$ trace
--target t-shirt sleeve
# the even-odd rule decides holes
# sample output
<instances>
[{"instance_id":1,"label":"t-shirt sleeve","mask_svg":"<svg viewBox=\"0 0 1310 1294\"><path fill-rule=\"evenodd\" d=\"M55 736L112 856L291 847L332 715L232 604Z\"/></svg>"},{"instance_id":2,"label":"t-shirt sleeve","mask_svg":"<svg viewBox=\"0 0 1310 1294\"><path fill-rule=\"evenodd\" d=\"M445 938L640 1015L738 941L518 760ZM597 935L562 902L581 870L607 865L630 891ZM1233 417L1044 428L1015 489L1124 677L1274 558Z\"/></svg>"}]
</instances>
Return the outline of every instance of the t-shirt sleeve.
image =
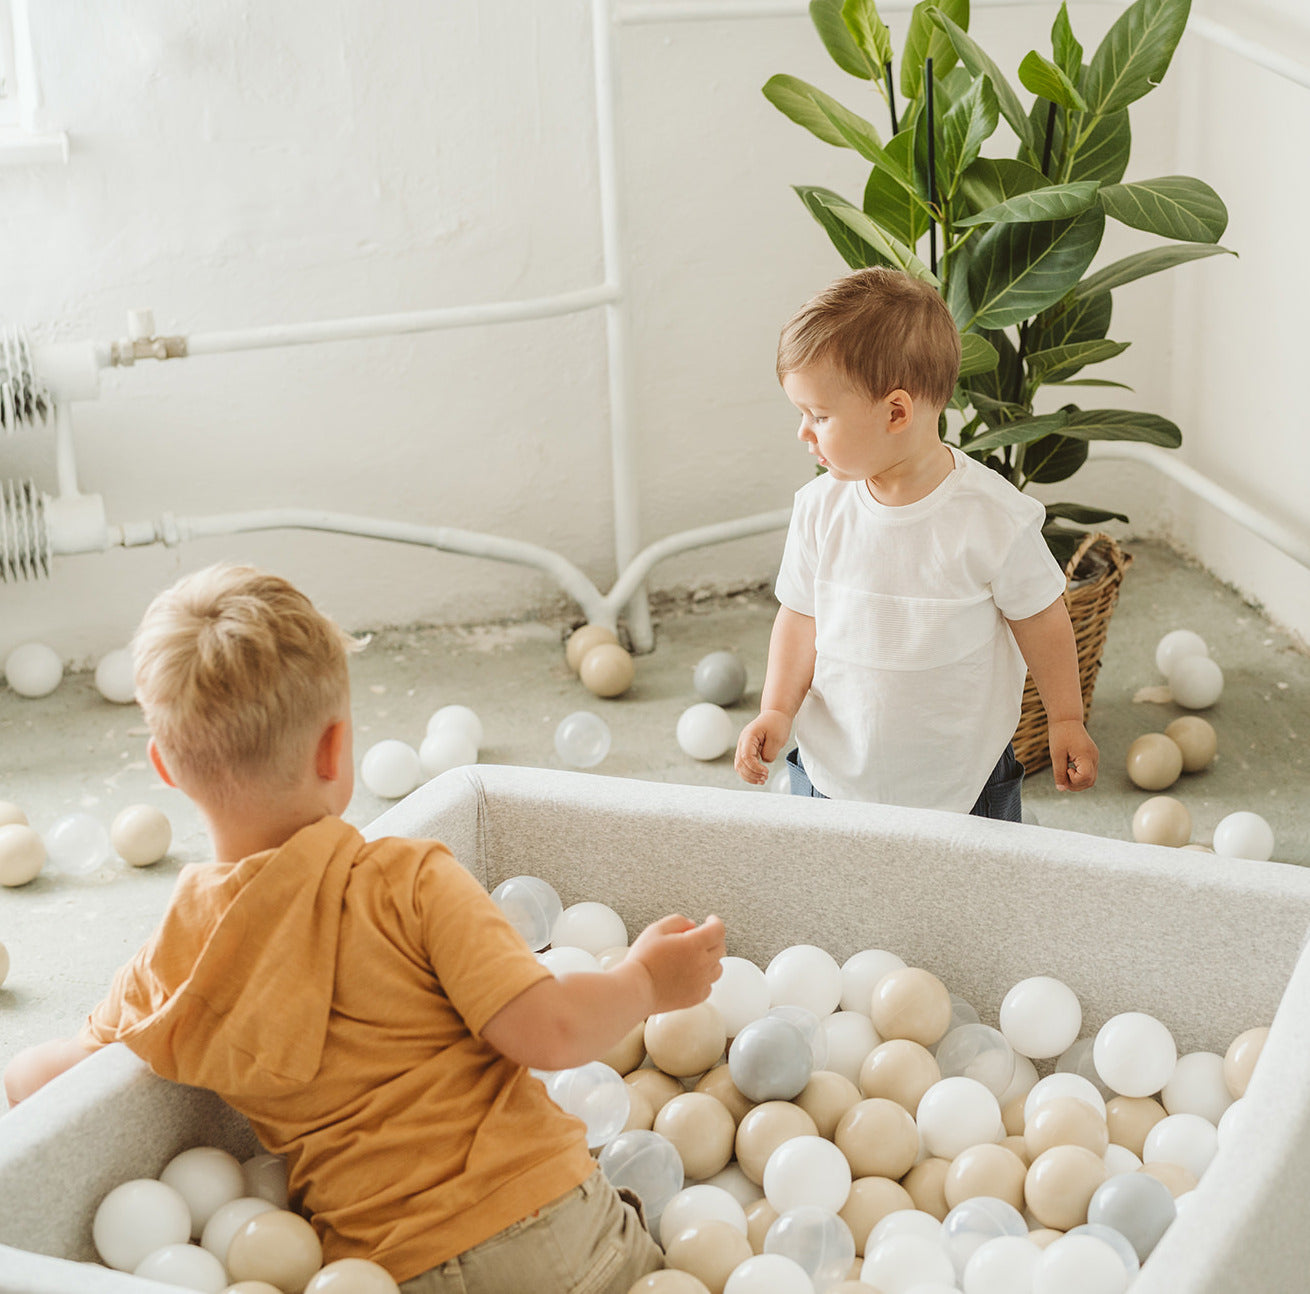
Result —
<instances>
[{"instance_id":1,"label":"t-shirt sleeve","mask_svg":"<svg viewBox=\"0 0 1310 1294\"><path fill-rule=\"evenodd\" d=\"M993 600L1007 620L1023 620L1044 610L1062 596L1066 588L1066 576L1055 560L1041 532L1045 510L1038 504L1029 520L1022 526L992 582Z\"/></svg>"},{"instance_id":2,"label":"t-shirt sleeve","mask_svg":"<svg viewBox=\"0 0 1310 1294\"><path fill-rule=\"evenodd\" d=\"M434 846L422 862L416 884L422 942L442 990L475 1036L499 1010L532 986L551 977L551 971L537 960L523 939L479 883L443 846Z\"/></svg>"},{"instance_id":3,"label":"t-shirt sleeve","mask_svg":"<svg viewBox=\"0 0 1310 1294\"><path fill-rule=\"evenodd\" d=\"M817 551L813 514L803 491L796 496L774 594L782 605L800 614L813 617L815 613L815 576L817 568Z\"/></svg>"},{"instance_id":4,"label":"t-shirt sleeve","mask_svg":"<svg viewBox=\"0 0 1310 1294\"><path fill-rule=\"evenodd\" d=\"M140 963L145 949L117 971L107 994L92 1010L76 1036L76 1041L86 1049L94 1051L118 1041L120 1027L126 1022L136 1018L138 1012L129 1008L128 1004L140 996L139 987Z\"/></svg>"}]
</instances>

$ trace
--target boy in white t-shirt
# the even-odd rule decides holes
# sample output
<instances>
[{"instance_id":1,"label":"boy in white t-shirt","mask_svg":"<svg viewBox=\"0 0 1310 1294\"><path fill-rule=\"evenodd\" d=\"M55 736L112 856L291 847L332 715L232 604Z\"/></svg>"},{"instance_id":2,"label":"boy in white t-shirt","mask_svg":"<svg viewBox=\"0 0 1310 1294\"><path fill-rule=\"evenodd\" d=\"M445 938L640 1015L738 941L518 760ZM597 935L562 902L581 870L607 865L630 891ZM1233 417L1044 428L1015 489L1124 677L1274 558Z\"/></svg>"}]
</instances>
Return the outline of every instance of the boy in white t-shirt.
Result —
<instances>
[{"instance_id":1,"label":"boy in white t-shirt","mask_svg":"<svg viewBox=\"0 0 1310 1294\"><path fill-rule=\"evenodd\" d=\"M760 714L739 735L735 768L746 781L761 784L795 728L798 746L788 755L793 793L935 808L1019 821L1022 772L1010 741L1019 720L1025 671L1030 670L1047 713L1054 777L1060 790L1087 790L1096 780L1098 750L1084 727L1075 638L1062 597L1067 582L1041 535L1045 509L997 473L941 441L938 418L952 396L960 363L960 338L948 309L933 286L896 271L877 268L849 273L808 302L782 330L776 370L787 396L803 415L798 437L827 471L798 490L776 588L781 605L772 632Z\"/></svg>"}]
</instances>

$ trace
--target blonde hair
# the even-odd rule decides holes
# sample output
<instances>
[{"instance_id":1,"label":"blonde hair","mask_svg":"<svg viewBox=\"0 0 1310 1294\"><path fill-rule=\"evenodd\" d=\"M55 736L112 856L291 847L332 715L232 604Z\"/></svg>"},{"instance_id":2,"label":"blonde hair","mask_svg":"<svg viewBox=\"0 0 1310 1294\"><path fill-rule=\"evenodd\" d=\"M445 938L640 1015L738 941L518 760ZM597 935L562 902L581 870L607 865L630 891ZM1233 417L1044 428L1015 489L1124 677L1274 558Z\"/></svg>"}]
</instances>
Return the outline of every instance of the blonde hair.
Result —
<instances>
[{"instance_id":1,"label":"blonde hair","mask_svg":"<svg viewBox=\"0 0 1310 1294\"><path fill-rule=\"evenodd\" d=\"M171 773L204 783L218 796L236 785L262 778L277 784L292 784L302 773L323 727L347 713L349 693L347 654L359 647L288 581L247 566L217 564L185 577L153 599L132 641L136 691L150 730Z\"/></svg>"},{"instance_id":2,"label":"blonde hair","mask_svg":"<svg viewBox=\"0 0 1310 1294\"><path fill-rule=\"evenodd\" d=\"M950 403L958 376L961 352L959 332L946 304L932 285L901 271L879 267L857 270L831 283L804 305L782 329L777 356L777 378L828 361L855 386L876 402L898 388L940 410Z\"/></svg>"}]
</instances>

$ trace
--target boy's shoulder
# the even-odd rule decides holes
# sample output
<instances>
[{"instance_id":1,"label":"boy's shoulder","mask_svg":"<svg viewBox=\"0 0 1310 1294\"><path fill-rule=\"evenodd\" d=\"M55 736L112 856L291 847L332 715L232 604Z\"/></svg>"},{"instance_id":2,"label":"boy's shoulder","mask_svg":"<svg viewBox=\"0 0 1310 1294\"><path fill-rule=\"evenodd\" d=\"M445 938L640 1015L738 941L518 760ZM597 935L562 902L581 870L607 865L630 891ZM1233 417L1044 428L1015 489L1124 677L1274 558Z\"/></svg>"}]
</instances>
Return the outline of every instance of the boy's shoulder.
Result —
<instances>
[{"instance_id":1,"label":"boy's shoulder","mask_svg":"<svg viewBox=\"0 0 1310 1294\"><path fill-rule=\"evenodd\" d=\"M961 475L961 484L966 495L971 496L987 507L1001 511L1021 524L1027 524L1036 518L1045 516L1045 506L1032 496L1024 493L998 472L966 454L953 448Z\"/></svg>"}]
</instances>

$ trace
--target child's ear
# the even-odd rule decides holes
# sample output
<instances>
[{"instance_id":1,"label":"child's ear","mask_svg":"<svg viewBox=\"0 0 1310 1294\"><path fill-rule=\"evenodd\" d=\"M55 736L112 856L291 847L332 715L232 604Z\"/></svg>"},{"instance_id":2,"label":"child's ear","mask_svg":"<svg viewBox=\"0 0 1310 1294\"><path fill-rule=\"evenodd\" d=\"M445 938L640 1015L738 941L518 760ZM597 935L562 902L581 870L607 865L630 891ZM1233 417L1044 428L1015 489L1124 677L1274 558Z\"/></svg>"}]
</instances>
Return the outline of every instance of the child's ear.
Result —
<instances>
[{"instance_id":1,"label":"child's ear","mask_svg":"<svg viewBox=\"0 0 1310 1294\"><path fill-rule=\"evenodd\" d=\"M315 771L320 780L332 782L339 780L343 765L343 761L350 758L347 740L348 726L345 720L339 720L332 723L325 728L320 736L316 750Z\"/></svg>"},{"instance_id":2,"label":"child's ear","mask_svg":"<svg viewBox=\"0 0 1310 1294\"><path fill-rule=\"evenodd\" d=\"M167 768L155 740L151 738L148 743L148 756L152 765L163 782L170 787L176 788L176 783Z\"/></svg>"},{"instance_id":3,"label":"child's ear","mask_svg":"<svg viewBox=\"0 0 1310 1294\"><path fill-rule=\"evenodd\" d=\"M887 397L889 417L888 422L888 431L897 432L906 430L912 423L914 411L914 401L908 392L902 389L895 389Z\"/></svg>"}]
</instances>

